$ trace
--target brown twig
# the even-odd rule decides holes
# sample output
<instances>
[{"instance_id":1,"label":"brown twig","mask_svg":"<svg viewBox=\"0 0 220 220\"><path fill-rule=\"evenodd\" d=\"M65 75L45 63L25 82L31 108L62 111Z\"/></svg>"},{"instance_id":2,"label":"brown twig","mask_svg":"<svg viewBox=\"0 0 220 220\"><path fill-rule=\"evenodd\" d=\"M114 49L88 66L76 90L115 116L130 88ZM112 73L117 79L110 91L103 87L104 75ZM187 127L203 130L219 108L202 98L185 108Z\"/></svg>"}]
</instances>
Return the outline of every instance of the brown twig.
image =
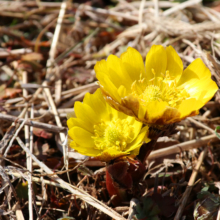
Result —
<instances>
[{"instance_id":1,"label":"brown twig","mask_svg":"<svg viewBox=\"0 0 220 220\"><path fill-rule=\"evenodd\" d=\"M200 167L206 155L207 151L207 146L200 154L198 161L195 168L192 173L190 179L188 183L188 185L182 197L181 203L179 207L175 216L174 220L180 220L186 204L189 196L190 194L198 173Z\"/></svg>"},{"instance_id":2,"label":"brown twig","mask_svg":"<svg viewBox=\"0 0 220 220\"><path fill-rule=\"evenodd\" d=\"M61 185L67 190L69 191L78 197L101 211L102 211L111 217L117 220L125 220L125 218L120 215L109 207L100 201L96 199L84 191L74 186L67 183L56 175L52 176L49 177ZM38 160L34 155L30 153L29 149L26 148L24 144L18 136L16 139L25 152L29 154L29 155L45 172L49 174L54 174L52 170L48 168L45 164Z\"/></svg>"},{"instance_id":3,"label":"brown twig","mask_svg":"<svg viewBox=\"0 0 220 220\"><path fill-rule=\"evenodd\" d=\"M30 126L37 127L35 128L40 128L53 132L58 133L63 132L61 133L65 133L67 132L67 128L63 127L59 127L54 125L50 125L45 123L38 122L27 119L24 124ZM5 115L1 113L0 113L0 119L9 121L14 122L21 124L24 120L25 119L14 117L15 116Z\"/></svg>"},{"instance_id":4,"label":"brown twig","mask_svg":"<svg viewBox=\"0 0 220 220\"><path fill-rule=\"evenodd\" d=\"M176 154L181 152L187 150L195 148L198 148L202 146L203 145L207 144L209 142L214 142L219 141L215 134L211 134L213 135L207 135L209 136L202 137L199 139L188 141L165 148L154 151L149 155L148 159L152 160L162 156L165 157L172 154Z\"/></svg>"}]
</instances>

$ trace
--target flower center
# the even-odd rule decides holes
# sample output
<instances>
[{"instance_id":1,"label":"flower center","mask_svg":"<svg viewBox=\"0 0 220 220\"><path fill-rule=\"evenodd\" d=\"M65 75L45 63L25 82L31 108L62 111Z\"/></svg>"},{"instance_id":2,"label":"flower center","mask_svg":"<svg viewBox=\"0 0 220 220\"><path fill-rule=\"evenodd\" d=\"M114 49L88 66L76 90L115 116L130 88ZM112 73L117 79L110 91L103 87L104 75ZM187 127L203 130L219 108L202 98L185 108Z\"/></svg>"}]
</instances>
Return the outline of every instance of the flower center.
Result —
<instances>
[{"instance_id":1,"label":"flower center","mask_svg":"<svg viewBox=\"0 0 220 220\"><path fill-rule=\"evenodd\" d=\"M162 100L162 96L161 91L159 87L155 85L151 85L147 86L143 93L141 95L144 100L148 100L149 102L152 101L158 101Z\"/></svg>"},{"instance_id":2,"label":"flower center","mask_svg":"<svg viewBox=\"0 0 220 220\"><path fill-rule=\"evenodd\" d=\"M101 123L94 125L94 134L95 134L92 138L94 139L95 147L96 145L95 149L104 150L112 147L116 149L116 150L123 151L126 149L128 143L130 143L133 138L134 134L134 130L133 126L129 125L129 121L125 120L116 119L109 122L106 122L102 121Z\"/></svg>"},{"instance_id":3,"label":"flower center","mask_svg":"<svg viewBox=\"0 0 220 220\"><path fill-rule=\"evenodd\" d=\"M163 101L167 102L170 107L177 107L181 102L182 101L186 99L189 95L185 90L176 86L176 82L175 79L171 79L170 74L169 76L169 71L166 71L166 73L159 76L155 77L149 81L148 81L144 78L141 79L134 82L131 87L133 95L139 99L140 103L142 103L142 105L145 105L150 102L155 101ZM154 70L152 69L153 74L156 75Z\"/></svg>"}]
</instances>

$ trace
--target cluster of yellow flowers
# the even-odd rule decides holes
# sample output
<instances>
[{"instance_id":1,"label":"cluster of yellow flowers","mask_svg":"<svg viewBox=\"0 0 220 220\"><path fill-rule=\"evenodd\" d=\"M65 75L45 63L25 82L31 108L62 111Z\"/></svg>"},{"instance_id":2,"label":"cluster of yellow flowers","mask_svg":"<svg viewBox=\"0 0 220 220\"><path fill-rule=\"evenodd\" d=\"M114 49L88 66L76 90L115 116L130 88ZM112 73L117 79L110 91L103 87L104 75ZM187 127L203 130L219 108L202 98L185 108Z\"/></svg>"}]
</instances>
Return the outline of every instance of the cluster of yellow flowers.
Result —
<instances>
[{"instance_id":1,"label":"cluster of yellow flowers","mask_svg":"<svg viewBox=\"0 0 220 220\"><path fill-rule=\"evenodd\" d=\"M145 66L141 55L138 51L130 47L119 58L115 55L111 55L105 60L98 61L95 67L96 76L99 81L100 88L93 94L86 94L83 103L77 101L74 106L76 118L69 118L67 122L69 129L69 135L71 139L70 146L80 153L84 155L96 157L103 161L107 162L121 156L126 155L137 156L141 145L150 141L148 138L149 127L157 126L162 127L183 120L184 118L198 114L199 109L210 100L218 89L217 85L211 78L211 73L199 57L184 70L182 61L172 46L164 47L160 45L153 45L146 57Z\"/></svg>"}]
</instances>

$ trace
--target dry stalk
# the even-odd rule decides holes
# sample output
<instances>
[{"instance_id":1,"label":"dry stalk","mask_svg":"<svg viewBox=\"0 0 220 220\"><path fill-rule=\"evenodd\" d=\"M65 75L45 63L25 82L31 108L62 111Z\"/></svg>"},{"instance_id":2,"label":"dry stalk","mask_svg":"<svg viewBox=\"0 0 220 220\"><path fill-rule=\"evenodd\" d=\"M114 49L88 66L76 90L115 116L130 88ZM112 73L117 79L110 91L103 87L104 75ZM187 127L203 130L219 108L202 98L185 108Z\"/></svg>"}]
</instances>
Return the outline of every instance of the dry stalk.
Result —
<instances>
[{"instance_id":1,"label":"dry stalk","mask_svg":"<svg viewBox=\"0 0 220 220\"><path fill-rule=\"evenodd\" d=\"M209 131L210 133L215 134L215 131L209 127L202 123L197 121L194 119L189 117L189 118L186 119L193 123L199 126L200 127L205 129Z\"/></svg>"},{"instance_id":2,"label":"dry stalk","mask_svg":"<svg viewBox=\"0 0 220 220\"><path fill-rule=\"evenodd\" d=\"M4 153L4 156L6 156L9 150L13 143L13 142L19 133L21 129L22 129L26 122L26 121L24 118L22 122L20 125L11 139Z\"/></svg>"},{"instance_id":3,"label":"dry stalk","mask_svg":"<svg viewBox=\"0 0 220 220\"><path fill-rule=\"evenodd\" d=\"M167 16L177 11L182 10L185 8L189 7L193 5L198 4L202 2L202 0L190 0L188 1L187 1L173 7L172 7L169 9L163 12L163 15L166 16Z\"/></svg>"},{"instance_id":4,"label":"dry stalk","mask_svg":"<svg viewBox=\"0 0 220 220\"><path fill-rule=\"evenodd\" d=\"M33 213L32 196L33 198L32 191L32 184L31 175L30 173L28 180L28 199L29 215L29 219L32 220L33 220ZM25 125L24 127L25 137L25 143L27 148L30 148L29 137L30 136L29 131L29 126ZM28 154L26 154L27 170L32 171L31 168L32 164L31 163L31 159ZM24 84L28 83L28 76L26 71L22 71L22 79ZM26 97L28 96L28 91L25 89L23 89L23 96ZM25 120L29 119L28 118L28 111L26 111L25 116Z\"/></svg>"},{"instance_id":5,"label":"dry stalk","mask_svg":"<svg viewBox=\"0 0 220 220\"><path fill-rule=\"evenodd\" d=\"M91 11L95 13L101 14L102 15L113 16L126 19L128 20L132 20L137 22L138 20L138 18L134 16L129 15L124 13L112 11L113 10L108 10L100 8L95 8L88 5L82 5L78 8L83 11L86 10Z\"/></svg>"},{"instance_id":6,"label":"dry stalk","mask_svg":"<svg viewBox=\"0 0 220 220\"><path fill-rule=\"evenodd\" d=\"M139 25L141 25L143 20L143 11L145 3L146 0L142 0L140 5L139 12L139 16L138 21Z\"/></svg>"},{"instance_id":7,"label":"dry stalk","mask_svg":"<svg viewBox=\"0 0 220 220\"><path fill-rule=\"evenodd\" d=\"M210 142L214 142L219 141L215 134L211 134L213 135L207 135L209 136L202 137L199 139L192 140L184 142L179 144L173 145L173 146L162 149L157 150L152 152L148 157L148 159L153 160L159 157L165 157L172 154L177 154L183 152L181 151L189 150L194 148L198 148Z\"/></svg>"},{"instance_id":8,"label":"dry stalk","mask_svg":"<svg viewBox=\"0 0 220 220\"><path fill-rule=\"evenodd\" d=\"M216 220L220 220L220 206L219 208Z\"/></svg>"},{"instance_id":9,"label":"dry stalk","mask_svg":"<svg viewBox=\"0 0 220 220\"><path fill-rule=\"evenodd\" d=\"M74 186L67 183L60 178L56 175L53 175L54 174L52 170L48 168L45 164L41 162L32 154L31 153L29 149L27 148L19 137L17 137L16 140L17 140L19 144L23 149L47 174L53 174L48 177L63 186L63 188L64 188L72 193L78 197L91 205L96 208L113 218L117 220L125 220L125 218L124 218L112 209L107 206L103 203L93 197L84 191Z\"/></svg>"},{"instance_id":10,"label":"dry stalk","mask_svg":"<svg viewBox=\"0 0 220 220\"><path fill-rule=\"evenodd\" d=\"M23 48L21 49L17 49L9 51L10 50L0 50L0 59L5 58L11 55L13 56L17 55L28 54L26 53L31 53L32 51L31 49Z\"/></svg>"},{"instance_id":11,"label":"dry stalk","mask_svg":"<svg viewBox=\"0 0 220 220\"><path fill-rule=\"evenodd\" d=\"M191 192L192 188L194 185L199 169L206 155L207 151L207 146L200 154L198 161L195 168L192 173L190 179L188 183L188 185L182 197L181 204L180 204L176 214L174 220L178 220L181 219L182 214L184 210L186 204L189 196Z\"/></svg>"},{"instance_id":12,"label":"dry stalk","mask_svg":"<svg viewBox=\"0 0 220 220\"><path fill-rule=\"evenodd\" d=\"M62 133L60 132L66 133L67 129L64 127L60 127L53 125L48 124L34 121L32 120L27 119L29 120L27 120L20 118L9 115L7 115L0 113L0 119L9 121L14 122L21 124L21 123L25 125L32 126L37 128L41 128L49 131L57 133Z\"/></svg>"},{"instance_id":13,"label":"dry stalk","mask_svg":"<svg viewBox=\"0 0 220 220\"><path fill-rule=\"evenodd\" d=\"M49 53L49 58L47 61L47 67L46 78L51 74L52 66L53 66L56 54L56 50L58 42L59 34L60 36L61 25L64 17L67 4L65 1L61 4L61 6L60 11L55 30L54 35ZM51 108L54 114L55 120L58 126L58 127L62 127L62 125L56 106L50 91L48 88L45 88L44 91L46 95L49 102ZM68 155L67 147L65 143L66 137L64 133L59 133L61 142L62 142L63 149L64 165L67 170L68 170ZM47 85L47 81L44 81L43 85ZM69 175L68 173L68 177L69 179Z\"/></svg>"}]
</instances>

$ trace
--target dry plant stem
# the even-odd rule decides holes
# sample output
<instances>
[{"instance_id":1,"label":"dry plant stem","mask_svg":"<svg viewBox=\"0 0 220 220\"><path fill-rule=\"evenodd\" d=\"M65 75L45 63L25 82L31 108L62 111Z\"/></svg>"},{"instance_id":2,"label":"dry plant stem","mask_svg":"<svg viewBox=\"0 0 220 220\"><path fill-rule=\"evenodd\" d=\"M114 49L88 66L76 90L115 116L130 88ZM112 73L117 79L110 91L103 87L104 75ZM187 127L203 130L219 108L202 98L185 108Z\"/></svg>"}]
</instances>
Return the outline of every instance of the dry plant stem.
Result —
<instances>
[{"instance_id":1,"label":"dry plant stem","mask_svg":"<svg viewBox=\"0 0 220 220\"><path fill-rule=\"evenodd\" d=\"M158 0L153 0L154 2L155 18L158 18L159 16L159 7Z\"/></svg>"},{"instance_id":2,"label":"dry plant stem","mask_svg":"<svg viewBox=\"0 0 220 220\"><path fill-rule=\"evenodd\" d=\"M87 92L91 92L90 93L94 92L94 91L90 89L91 90L85 91L83 92L78 95L75 96L67 102L60 106L60 108L63 108L73 107L75 102L78 101L84 100L83 99L84 97ZM74 109L72 108L72 112L74 112Z\"/></svg>"},{"instance_id":3,"label":"dry plant stem","mask_svg":"<svg viewBox=\"0 0 220 220\"><path fill-rule=\"evenodd\" d=\"M15 121L14 119L12 124L13 125L11 125L6 133L0 142L0 154L3 154L5 149L6 148L8 143L11 139L13 136L15 132L15 129L17 133L17 130L18 126L17 124L16 126L14 121ZM22 112L19 114L18 118L24 117L25 114L27 110L27 108L24 108ZM12 145L10 144L13 142L10 142L8 147ZM0 164L2 164L2 160L0 160Z\"/></svg>"},{"instance_id":4,"label":"dry plant stem","mask_svg":"<svg viewBox=\"0 0 220 220\"><path fill-rule=\"evenodd\" d=\"M55 83L55 101L57 105L59 105L61 100L62 85L61 75L59 74L59 78ZM59 71L59 69L57 66L58 72L61 72L62 74L62 71Z\"/></svg>"},{"instance_id":5,"label":"dry plant stem","mask_svg":"<svg viewBox=\"0 0 220 220\"><path fill-rule=\"evenodd\" d=\"M29 176L30 181L31 185L30 188L31 186L30 192L31 192L29 196L29 199L31 199L31 208L32 206L32 196L33 198L32 190L33 186L32 185L32 176L31 174L33 170L32 167L32 159L29 155L29 167L28 165L30 173ZM30 126L30 150L31 154L33 151L33 136L34 138L33 131L33 126ZM33 118L34 118L34 105L32 104L31 112L30 117Z\"/></svg>"},{"instance_id":6,"label":"dry plant stem","mask_svg":"<svg viewBox=\"0 0 220 220\"><path fill-rule=\"evenodd\" d=\"M163 12L163 15L166 16L167 16L175 12L183 9L188 7L199 3L203 1L201 0L190 0L185 2L184 2L169 9Z\"/></svg>"},{"instance_id":7,"label":"dry plant stem","mask_svg":"<svg viewBox=\"0 0 220 220\"><path fill-rule=\"evenodd\" d=\"M33 220L33 214L32 197L32 185L31 174L29 174L28 183L28 197L29 215L29 219L32 220ZM25 135L25 143L27 148L31 147L30 146L29 139L29 126L25 125L24 127ZM27 170L29 170L31 173L31 168L30 168L32 165L30 161L31 159L29 155L27 154L26 153ZM22 73L23 78L22 76L22 81L25 85L28 82L27 73L28 72L24 71ZM28 91L25 89L23 89L23 96L26 97L28 96ZM26 121L28 118L28 111L26 111L25 116Z\"/></svg>"},{"instance_id":8,"label":"dry plant stem","mask_svg":"<svg viewBox=\"0 0 220 220\"><path fill-rule=\"evenodd\" d=\"M169 8L175 6L180 4L177 2L161 1L158 2L158 7L161 8ZM151 7L155 6L155 2L153 1L148 1L146 2L145 3L145 7ZM133 1L135 2L130 2L130 4L136 7L138 7L140 5L140 1Z\"/></svg>"},{"instance_id":9,"label":"dry plant stem","mask_svg":"<svg viewBox=\"0 0 220 220\"><path fill-rule=\"evenodd\" d=\"M7 147L4 153L4 157L5 155L6 157L9 150L13 143L13 142L17 136L18 134L25 124L26 120L24 119L19 127L16 131L12 138L11 139L8 146Z\"/></svg>"},{"instance_id":10,"label":"dry plant stem","mask_svg":"<svg viewBox=\"0 0 220 220\"><path fill-rule=\"evenodd\" d=\"M182 197L180 206L179 207L175 216L174 220L180 220L186 204L189 196L190 194L195 181L200 167L202 163L204 158L205 158L207 151L207 146L200 154L198 161L195 168L192 173L190 179L188 183L188 185Z\"/></svg>"},{"instance_id":11,"label":"dry plant stem","mask_svg":"<svg viewBox=\"0 0 220 220\"><path fill-rule=\"evenodd\" d=\"M10 126L9 128L0 142L0 155L4 153L4 150L8 144L8 143L14 134L16 130L16 126ZM0 165L2 165L2 161L0 158Z\"/></svg>"},{"instance_id":12,"label":"dry plant stem","mask_svg":"<svg viewBox=\"0 0 220 220\"><path fill-rule=\"evenodd\" d=\"M0 56L1 60L3 58L9 57L8 56L12 55L12 56L25 54L33 52L32 51L31 49L21 48L23 49L18 49L12 50L8 51L10 50L0 50Z\"/></svg>"},{"instance_id":13,"label":"dry plant stem","mask_svg":"<svg viewBox=\"0 0 220 220\"><path fill-rule=\"evenodd\" d=\"M139 25L141 25L143 20L143 11L145 3L146 0L142 0L140 5L139 12L139 16L138 21Z\"/></svg>"},{"instance_id":14,"label":"dry plant stem","mask_svg":"<svg viewBox=\"0 0 220 220\"><path fill-rule=\"evenodd\" d=\"M37 52L38 52L39 48L40 41L42 37L48 29L54 25L57 20L57 18L55 19L51 22L45 27L43 28L45 29L42 29L36 40L35 44L35 48L34 51Z\"/></svg>"},{"instance_id":15,"label":"dry plant stem","mask_svg":"<svg viewBox=\"0 0 220 220\"><path fill-rule=\"evenodd\" d=\"M24 178L23 177L20 173L14 171L8 170L6 168L6 172L9 176L10 175L20 178ZM48 185L51 185L56 187L63 188L62 185L61 185L58 183L52 182L54 181L44 180L44 183ZM41 178L33 177L32 176L32 181L33 181L37 183L41 183L42 181L42 179Z\"/></svg>"},{"instance_id":16,"label":"dry plant stem","mask_svg":"<svg viewBox=\"0 0 220 220\"><path fill-rule=\"evenodd\" d=\"M55 30L54 36L52 42L49 54L49 58L47 61L47 67L46 78L50 75L52 71L52 67L54 62L56 53L56 49L61 28L61 23L65 14L66 6L66 2L64 1L61 5L60 13L59 16ZM57 123L58 127L62 127L61 121L54 101L51 94L50 90L47 88L45 88L44 91L46 95L48 100L49 100L50 106L51 107L54 114L56 123ZM60 139L62 143L63 149L64 165L68 171L68 163L67 150L67 146L64 145L66 137L64 133L59 133L60 135ZM47 85L47 81L46 80L43 84L43 85ZM68 177L69 179L69 175L67 172Z\"/></svg>"},{"instance_id":17,"label":"dry plant stem","mask_svg":"<svg viewBox=\"0 0 220 220\"><path fill-rule=\"evenodd\" d=\"M56 50L57 43L59 38L59 36L61 29L61 24L62 24L66 9L66 2L63 2L61 5L61 9L59 14L55 31L52 44L51 47L51 54L55 54ZM59 78L55 83L55 100L57 104L60 101L61 97L62 86L62 82L60 74L63 72L59 70L57 66L58 72L60 72L59 76ZM54 49L54 53L53 51Z\"/></svg>"},{"instance_id":18,"label":"dry plant stem","mask_svg":"<svg viewBox=\"0 0 220 220\"><path fill-rule=\"evenodd\" d=\"M8 209L11 210L14 208L14 205L12 209L10 202L10 201L9 197L10 199L12 192L14 196L17 201L19 201L17 197L16 191L15 190L8 176L7 174L6 176L5 170L0 164L0 175L2 178L1 183L2 181L2 185L5 185L5 183L9 185L10 186L10 190L8 190L8 187L4 189L7 200L6 198L5 202L5 206L7 201L8 203ZM16 210L16 217L20 217L18 218L17 219L25 220L24 219L24 217L22 212L20 206L19 202L17 202L17 206L15 210ZM3 205L2 203L1 205Z\"/></svg>"},{"instance_id":19,"label":"dry plant stem","mask_svg":"<svg viewBox=\"0 0 220 220\"><path fill-rule=\"evenodd\" d=\"M1 119L13 122L20 123L18 124L24 123L25 125L32 126L37 128L41 128L52 132L59 133L61 132L66 133L67 131L68 130L64 127L59 127L57 126L44 123L42 123L30 120L29 119L27 120L20 118L9 115L5 115L1 113L0 114L0 119Z\"/></svg>"},{"instance_id":20,"label":"dry plant stem","mask_svg":"<svg viewBox=\"0 0 220 220\"><path fill-rule=\"evenodd\" d=\"M98 86L97 82L95 82L85 85L75 88L65 91L64 90L61 94L64 96L68 94L69 95L70 95L68 98L72 96L76 95L88 90L89 89L95 89L99 88L99 84Z\"/></svg>"},{"instance_id":21,"label":"dry plant stem","mask_svg":"<svg viewBox=\"0 0 220 220\"><path fill-rule=\"evenodd\" d=\"M34 118L30 118L30 120L34 120L42 118L42 115L46 115L47 113L50 114L54 114L51 111L42 109L38 109L40 110L34 110L34 113L38 116ZM66 118L66 114L69 113L74 112L74 109L72 108L66 108L62 109L58 109L58 112L61 118L61 116L63 117L65 116ZM8 115L17 116L20 114L20 111L10 111L9 110Z\"/></svg>"},{"instance_id":22,"label":"dry plant stem","mask_svg":"<svg viewBox=\"0 0 220 220\"><path fill-rule=\"evenodd\" d=\"M116 212L101 202L90 195L84 191L74 186L67 183L60 178L56 175L49 175L49 179L50 178L56 182L58 182L64 188L74 194L78 197L91 205L96 208L108 215L114 219L119 220L125 220L125 218L124 218ZM16 139L25 152L29 154L34 161L48 174L54 174L52 170L48 168L45 164L40 161L26 148L24 144L18 136Z\"/></svg>"},{"instance_id":23,"label":"dry plant stem","mask_svg":"<svg viewBox=\"0 0 220 220\"><path fill-rule=\"evenodd\" d=\"M89 84L75 88L61 92L61 100L62 100L73 97L75 95L81 94L83 92L90 90L95 90L100 87L99 86L96 82ZM26 98L32 102L37 98L43 99L43 96L39 95L40 92L42 92L43 88L47 88L50 86L47 86L39 85L39 88L38 88L33 96L31 95L27 96ZM19 102L23 102L24 99L21 97L16 97L18 98L13 98L9 100L6 101L5 104L11 104ZM54 94L53 97L55 97ZM59 108L58 111L59 113Z\"/></svg>"},{"instance_id":24,"label":"dry plant stem","mask_svg":"<svg viewBox=\"0 0 220 220\"><path fill-rule=\"evenodd\" d=\"M18 79L17 75L15 75L13 70L9 67L7 65L3 65L2 67L1 65L1 68L8 76L13 78L14 80L18 81Z\"/></svg>"},{"instance_id":25,"label":"dry plant stem","mask_svg":"<svg viewBox=\"0 0 220 220\"><path fill-rule=\"evenodd\" d=\"M128 216L128 220L132 220L135 214L135 210L134 207L137 206L138 202L139 204L139 200L135 198L132 198L130 202L129 210L128 214L129 212Z\"/></svg>"},{"instance_id":26,"label":"dry plant stem","mask_svg":"<svg viewBox=\"0 0 220 220\"><path fill-rule=\"evenodd\" d=\"M220 208L219 206L218 213L216 220L220 220Z\"/></svg>"},{"instance_id":27,"label":"dry plant stem","mask_svg":"<svg viewBox=\"0 0 220 220\"><path fill-rule=\"evenodd\" d=\"M34 84L30 83L21 83L20 86L21 84L21 88L25 89L29 89L34 88L32 89L39 88L54 88L50 86L45 86L36 84L32 83Z\"/></svg>"},{"instance_id":28,"label":"dry plant stem","mask_svg":"<svg viewBox=\"0 0 220 220\"><path fill-rule=\"evenodd\" d=\"M216 220L220 220L220 208L219 206L218 214Z\"/></svg>"},{"instance_id":29,"label":"dry plant stem","mask_svg":"<svg viewBox=\"0 0 220 220\"><path fill-rule=\"evenodd\" d=\"M25 115L28 108L28 106L26 106L19 115L18 118L24 118ZM12 125L16 124L14 123L16 122L12 123Z\"/></svg>"},{"instance_id":30,"label":"dry plant stem","mask_svg":"<svg viewBox=\"0 0 220 220\"><path fill-rule=\"evenodd\" d=\"M48 59L47 66L48 67L52 66L53 63L52 63L55 57L56 53L57 44L58 42L61 29L62 24L66 9L67 6L65 0L61 5L60 12L58 17L56 26L52 42L49 54L50 58Z\"/></svg>"},{"instance_id":31,"label":"dry plant stem","mask_svg":"<svg viewBox=\"0 0 220 220\"><path fill-rule=\"evenodd\" d=\"M189 118L186 119L193 123L207 130L213 134L215 134L215 131L202 123L197 121L194 119L189 117Z\"/></svg>"},{"instance_id":32,"label":"dry plant stem","mask_svg":"<svg viewBox=\"0 0 220 220\"><path fill-rule=\"evenodd\" d=\"M135 17L135 16L124 14L126 13L117 12L105 9L99 8L95 8L88 5L81 5L80 9L82 10L86 10L91 11L95 13L97 13L102 15L106 15L118 17L123 18L129 20L135 21L138 22L138 18Z\"/></svg>"},{"instance_id":33,"label":"dry plant stem","mask_svg":"<svg viewBox=\"0 0 220 220\"><path fill-rule=\"evenodd\" d=\"M21 220L25 220L25 219L21 210L19 209L18 209L14 212L16 212L16 215L17 219Z\"/></svg>"},{"instance_id":34,"label":"dry plant stem","mask_svg":"<svg viewBox=\"0 0 220 220\"><path fill-rule=\"evenodd\" d=\"M47 180L44 180L43 176L39 179L38 180L40 181L42 189L42 193L43 197L41 206L39 210L38 215L40 216L44 205L47 200L47 194L45 185L47 182ZM37 220L41 219L39 218L37 218ZM42 168L41 171L42 172L43 172Z\"/></svg>"},{"instance_id":35,"label":"dry plant stem","mask_svg":"<svg viewBox=\"0 0 220 220\"><path fill-rule=\"evenodd\" d=\"M175 154L180 153L183 151L201 147L201 146L206 144L209 142L215 142L219 141L215 134L211 134L213 135L209 135L196 140L193 140L178 144L165 148L154 151L149 155L148 159L153 160L160 157L165 157L171 154Z\"/></svg>"}]
</instances>

